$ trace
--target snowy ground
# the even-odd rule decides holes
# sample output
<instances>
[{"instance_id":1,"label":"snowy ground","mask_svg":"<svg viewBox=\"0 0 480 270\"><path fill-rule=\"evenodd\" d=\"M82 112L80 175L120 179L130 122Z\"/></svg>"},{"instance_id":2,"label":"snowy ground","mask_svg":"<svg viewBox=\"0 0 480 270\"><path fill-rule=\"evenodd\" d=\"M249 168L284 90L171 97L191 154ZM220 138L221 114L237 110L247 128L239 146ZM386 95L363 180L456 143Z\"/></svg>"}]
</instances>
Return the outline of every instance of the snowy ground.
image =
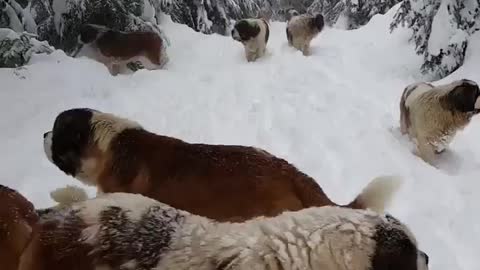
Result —
<instances>
[{"instance_id":1,"label":"snowy ground","mask_svg":"<svg viewBox=\"0 0 480 270\"><path fill-rule=\"evenodd\" d=\"M313 56L306 58L286 46L285 24L272 22L268 56L255 63L245 63L242 46L228 37L199 34L182 25L166 22L164 27L172 45L169 49L171 62L166 71L140 71L134 74L111 77L104 66L86 58L72 59L59 52L46 56L35 56L30 66L20 70L0 69L0 105L3 111L0 121L2 136L0 147L4 154L0 159L0 182L19 190L40 207L52 205L48 191L66 184L82 185L77 181L65 175L46 160L42 147L42 134L51 128L55 116L62 110L74 107L89 107L114 113L137 120L150 130L192 142L255 145L287 159L318 180L327 193L338 203L348 203L373 177L383 174L399 174L406 182L389 211L410 225L422 248L431 256L431 270L478 270L478 244L480 240L479 193L480 159L480 119L475 119L454 141L449 152L444 154L439 170L427 165L411 153L412 145L398 133L398 101L404 86L416 80L421 60L407 42L409 32L402 29L391 34L387 31L392 12L384 16L375 16L367 26L355 31L327 29L313 43ZM464 77L479 81L480 34L469 48L466 65L443 81L449 81Z\"/></svg>"}]
</instances>

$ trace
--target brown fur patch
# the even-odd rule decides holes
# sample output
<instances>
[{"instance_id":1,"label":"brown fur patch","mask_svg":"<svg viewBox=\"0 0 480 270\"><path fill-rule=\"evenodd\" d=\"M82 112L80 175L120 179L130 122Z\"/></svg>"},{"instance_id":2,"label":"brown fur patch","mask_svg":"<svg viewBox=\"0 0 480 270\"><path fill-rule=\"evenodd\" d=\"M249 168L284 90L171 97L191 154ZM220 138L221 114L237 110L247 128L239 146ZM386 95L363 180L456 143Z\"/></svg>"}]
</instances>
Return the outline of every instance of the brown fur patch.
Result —
<instances>
[{"instance_id":1,"label":"brown fur patch","mask_svg":"<svg viewBox=\"0 0 480 270\"><path fill-rule=\"evenodd\" d=\"M160 65L160 61L161 57L160 53L163 46L163 41L156 33L150 32L137 32L127 33L110 30L99 38L96 42L96 44L104 56L118 58L125 60L132 58L139 55L144 55L149 58L151 62Z\"/></svg>"},{"instance_id":2,"label":"brown fur patch","mask_svg":"<svg viewBox=\"0 0 480 270\"><path fill-rule=\"evenodd\" d=\"M30 238L32 228L38 220L33 204L30 202L18 192L0 184L0 262L2 270L17 270L20 257Z\"/></svg>"},{"instance_id":3,"label":"brown fur patch","mask_svg":"<svg viewBox=\"0 0 480 270\"><path fill-rule=\"evenodd\" d=\"M156 68L160 68L165 64L168 59L165 50L165 45L162 39L157 33L151 32L127 32L119 31L107 28L103 29L93 25L84 25L85 30L81 33L81 38L93 44L94 51L95 49L98 55L93 57L98 61L103 63L109 67L114 75L119 71L113 70L121 62L126 63L141 60L137 57L146 57ZM91 41L91 35L96 33L96 37ZM142 62L146 68L148 64ZM88 37L85 33L89 33Z\"/></svg>"},{"instance_id":4,"label":"brown fur patch","mask_svg":"<svg viewBox=\"0 0 480 270\"><path fill-rule=\"evenodd\" d=\"M177 139L158 135L139 129L130 129L122 132L113 139L109 151L104 155L105 163L95 181L102 192L121 192L140 193L175 207L189 212L223 221L239 221L263 215L274 216L286 210L297 210L312 206L335 205L312 178L304 174L286 161L252 147L196 144L190 144ZM355 201L348 205L354 208L364 208L361 202ZM215 202L223 203L211 203L213 197ZM231 215L234 208L235 214Z\"/></svg>"},{"instance_id":5,"label":"brown fur patch","mask_svg":"<svg viewBox=\"0 0 480 270\"><path fill-rule=\"evenodd\" d=\"M88 255L92 249L86 245L79 242L82 230L87 227L79 218L73 215L67 216L63 216L57 219L50 218L46 221L39 222L33 233L33 237L21 258L21 262L18 270L63 270L67 269L72 270L95 270L93 259Z\"/></svg>"}]
</instances>

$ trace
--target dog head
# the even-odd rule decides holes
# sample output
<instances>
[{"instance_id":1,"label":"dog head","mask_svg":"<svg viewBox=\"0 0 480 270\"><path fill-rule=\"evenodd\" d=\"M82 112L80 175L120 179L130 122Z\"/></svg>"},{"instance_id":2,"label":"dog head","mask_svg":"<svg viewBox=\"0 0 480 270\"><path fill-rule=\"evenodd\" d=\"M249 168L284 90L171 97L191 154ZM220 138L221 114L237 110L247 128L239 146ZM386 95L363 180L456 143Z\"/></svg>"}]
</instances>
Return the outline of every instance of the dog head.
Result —
<instances>
[{"instance_id":1,"label":"dog head","mask_svg":"<svg viewBox=\"0 0 480 270\"><path fill-rule=\"evenodd\" d=\"M104 26L92 24L85 24L80 27L80 29L78 39L79 43L82 44L88 44L93 42L99 38L102 34L110 30L110 29Z\"/></svg>"},{"instance_id":2,"label":"dog head","mask_svg":"<svg viewBox=\"0 0 480 270\"><path fill-rule=\"evenodd\" d=\"M232 30L231 34L233 39L240 42L245 42L250 40L251 39L257 37L260 32L260 26L259 26L257 21L256 20L248 19L244 19L236 22L233 29Z\"/></svg>"},{"instance_id":3,"label":"dog head","mask_svg":"<svg viewBox=\"0 0 480 270\"><path fill-rule=\"evenodd\" d=\"M286 18L288 22L291 18L292 18L296 16L300 15L298 11L292 8L288 10L286 14Z\"/></svg>"},{"instance_id":4,"label":"dog head","mask_svg":"<svg viewBox=\"0 0 480 270\"><path fill-rule=\"evenodd\" d=\"M387 269L394 270L428 270L429 259L428 255L417 247L417 242L413 234L407 226L394 217L388 214L386 214L382 222L376 226L374 235L375 245L375 250L371 260L371 270L378 270Z\"/></svg>"},{"instance_id":5,"label":"dog head","mask_svg":"<svg viewBox=\"0 0 480 270\"><path fill-rule=\"evenodd\" d=\"M446 86L452 89L446 94L445 99L446 102L449 106L450 110L454 111L458 111L464 113L480 113L480 90L478 84L470 80L465 79L456 81Z\"/></svg>"},{"instance_id":6,"label":"dog head","mask_svg":"<svg viewBox=\"0 0 480 270\"><path fill-rule=\"evenodd\" d=\"M312 26L318 30L318 31L322 31L324 27L324 19L323 15L319 13L320 14L315 15L312 20Z\"/></svg>"},{"instance_id":7,"label":"dog head","mask_svg":"<svg viewBox=\"0 0 480 270\"><path fill-rule=\"evenodd\" d=\"M137 123L105 113L96 110L85 108L78 108L65 111L59 114L56 118L52 130L44 133L44 150L47 158L61 170L65 173L74 177L89 185L96 185L95 180L95 174L108 154L110 143L117 135L126 129L135 128L142 128Z\"/></svg>"}]
</instances>

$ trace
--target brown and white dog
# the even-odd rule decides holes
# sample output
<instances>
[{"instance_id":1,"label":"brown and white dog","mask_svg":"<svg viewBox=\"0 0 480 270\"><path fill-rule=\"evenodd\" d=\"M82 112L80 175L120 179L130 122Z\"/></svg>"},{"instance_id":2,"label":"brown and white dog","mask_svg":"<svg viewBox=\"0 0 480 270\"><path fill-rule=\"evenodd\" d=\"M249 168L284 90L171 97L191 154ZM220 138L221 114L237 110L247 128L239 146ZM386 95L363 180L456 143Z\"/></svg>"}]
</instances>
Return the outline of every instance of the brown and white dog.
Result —
<instances>
[{"instance_id":1,"label":"brown and white dog","mask_svg":"<svg viewBox=\"0 0 480 270\"><path fill-rule=\"evenodd\" d=\"M153 70L163 68L169 60L164 42L158 34L153 32L126 32L114 30L103 26L92 24L86 24L81 27L79 35L79 44L86 45L93 51L93 55L88 56L104 64L108 67L111 74L116 75L130 62L140 61L146 69Z\"/></svg>"},{"instance_id":2,"label":"brown and white dog","mask_svg":"<svg viewBox=\"0 0 480 270\"><path fill-rule=\"evenodd\" d=\"M406 134L417 144L417 154L425 161L433 165L435 154L443 152L453 139L457 131L462 130L470 121L472 117L480 112L480 90L478 85L474 81L464 79L451 82L448 84L437 86L423 82L411 84L404 89L400 102L400 128L402 134Z\"/></svg>"},{"instance_id":3,"label":"brown and white dog","mask_svg":"<svg viewBox=\"0 0 480 270\"><path fill-rule=\"evenodd\" d=\"M293 16L288 20L286 30L287 39L289 45L301 51L305 56L310 55L310 44L313 39L323 30L324 26L324 18L322 14L313 15L305 14ZM291 14L295 14L295 10Z\"/></svg>"},{"instance_id":4,"label":"brown and white dog","mask_svg":"<svg viewBox=\"0 0 480 270\"><path fill-rule=\"evenodd\" d=\"M32 228L38 220L38 216L35 211L34 205L18 192L6 186L0 185L0 265L2 270L17 270L21 256L31 237Z\"/></svg>"},{"instance_id":5,"label":"brown and white dog","mask_svg":"<svg viewBox=\"0 0 480 270\"><path fill-rule=\"evenodd\" d=\"M278 158L265 151L252 147L228 145L213 145L189 143L175 138L155 134L141 127L138 123L96 110L83 108L67 110L57 116L52 130L44 134L44 149L49 160L65 173L74 177L86 184L96 186L99 192L120 192L139 193L186 211L218 220L244 220L259 216L274 216L286 210L297 210L313 206L335 205L314 180L283 159ZM394 177L379 177L371 182L356 199L346 206L354 208L370 208L382 212L401 183Z\"/></svg>"},{"instance_id":6,"label":"brown and white dog","mask_svg":"<svg viewBox=\"0 0 480 270\"><path fill-rule=\"evenodd\" d=\"M50 208L42 209L35 209L34 205L26 198L18 192L6 186L0 185L0 269L5 270L18 270L22 260L23 253L28 246L33 236L39 222L48 221L58 217L58 212L62 210L68 209L75 203L86 201L88 199L87 195L83 189L78 187L69 186L55 190L50 193L51 198L58 204ZM54 236L52 239L59 239Z\"/></svg>"},{"instance_id":7,"label":"brown and white dog","mask_svg":"<svg viewBox=\"0 0 480 270\"><path fill-rule=\"evenodd\" d=\"M292 212L285 212L275 217L260 217L240 223L220 222L179 210L139 194L123 193L100 194L97 198L74 204L71 208L58 211L56 215L39 222L31 241L24 253L19 270L110 270L114 269L135 270L248 270L271 270L275 269L290 270L300 269L307 270L428 270L429 256L419 248L415 236L405 224L388 214L379 214L372 211L351 209L332 206L314 207Z\"/></svg>"},{"instance_id":8,"label":"brown and white dog","mask_svg":"<svg viewBox=\"0 0 480 270\"><path fill-rule=\"evenodd\" d=\"M237 41L241 42L244 46L247 61L252 62L265 55L267 45L269 37L269 25L265 19L258 19L251 18L247 19L243 19L236 22L231 32L232 38Z\"/></svg>"}]
</instances>

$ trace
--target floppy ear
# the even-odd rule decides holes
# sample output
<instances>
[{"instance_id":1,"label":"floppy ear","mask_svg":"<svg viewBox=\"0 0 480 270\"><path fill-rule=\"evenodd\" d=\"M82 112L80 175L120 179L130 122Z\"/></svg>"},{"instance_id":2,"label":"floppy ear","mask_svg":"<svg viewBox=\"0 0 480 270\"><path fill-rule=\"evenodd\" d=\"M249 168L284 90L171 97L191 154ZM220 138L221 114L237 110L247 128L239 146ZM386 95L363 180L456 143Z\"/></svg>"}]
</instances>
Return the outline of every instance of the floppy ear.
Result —
<instances>
[{"instance_id":1,"label":"floppy ear","mask_svg":"<svg viewBox=\"0 0 480 270\"><path fill-rule=\"evenodd\" d=\"M315 23L315 25L319 31L322 31L324 27L325 21L324 23L324 18L322 14L317 14L314 19Z\"/></svg>"},{"instance_id":2,"label":"floppy ear","mask_svg":"<svg viewBox=\"0 0 480 270\"><path fill-rule=\"evenodd\" d=\"M258 23L254 23L256 24L251 25L253 24L250 25L249 36L252 37L256 37L260 32L261 31L260 26Z\"/></svg>"},{"instance_id":3,"label":"floppy ear","mask_svg":"<svg viewBox=\"0 0 480 270\"><path fill-rule=\"evenodd\" d=\"M479 89L478 85L466 82L456 87L447 94L447 102L451 103L452 109L462 112L473 112L475 109L475 103L479 95Z\"/></svg>"}]
</instances>

